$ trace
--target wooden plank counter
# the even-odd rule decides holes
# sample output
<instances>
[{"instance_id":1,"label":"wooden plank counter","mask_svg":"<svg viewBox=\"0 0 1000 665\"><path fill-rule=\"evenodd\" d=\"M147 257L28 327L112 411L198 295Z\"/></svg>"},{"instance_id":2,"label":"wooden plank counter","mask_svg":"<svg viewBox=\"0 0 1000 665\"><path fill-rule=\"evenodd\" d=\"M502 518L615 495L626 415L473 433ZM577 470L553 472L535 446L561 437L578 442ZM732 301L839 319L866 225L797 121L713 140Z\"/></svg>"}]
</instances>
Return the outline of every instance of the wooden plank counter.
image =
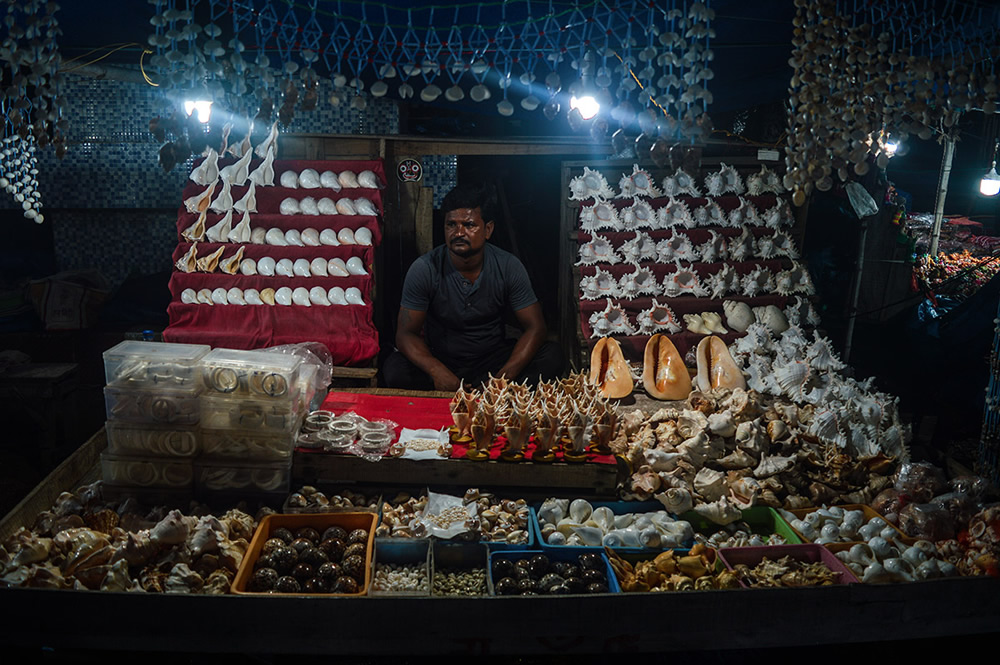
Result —
<instances>
[{"instance_id":1,"label":"wooden plank counter","mask_svg":"<svg viewBox=\"0 0 1000 665\"><path fill-rule=\"evenodd\" d=\"M421 655L438 654L597 654L626 651L667 653L795 647L794 654L815 662L828 662L832 653L914 655L925 640L940 638L959 648L1000 633L1000 579L962 578L903 585L830 587L818 589L785 589L560 597L440 598L326 598L203 596L0 588L0 607L6 608L0 638L6 649L82 649L188 653ZM27 524L62 491L71 490L96 477L96 462L105 442L102 429L53 472L0 523L2 537Z\"/></svg>"}]
</instances>

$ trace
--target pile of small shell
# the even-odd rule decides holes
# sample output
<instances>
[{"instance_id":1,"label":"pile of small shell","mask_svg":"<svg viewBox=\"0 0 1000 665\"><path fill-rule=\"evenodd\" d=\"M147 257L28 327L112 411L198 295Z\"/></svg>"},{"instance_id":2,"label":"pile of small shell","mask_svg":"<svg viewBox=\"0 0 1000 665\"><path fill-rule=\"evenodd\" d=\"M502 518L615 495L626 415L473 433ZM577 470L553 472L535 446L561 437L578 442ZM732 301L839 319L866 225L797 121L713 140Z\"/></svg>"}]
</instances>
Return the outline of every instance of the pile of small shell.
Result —
<instances>
[{"instance_id":1,"label":"pile of small shell","mask_svg":"<svg viewBox=\"0 0 1000 665\"><path fill-rule=\"evenodd\" d=\"M429 584L426 565L417 563L409 564L402 564L378 562L376 566L371 588L376 591L403 592L420 592L427 593Z\"/></svg>"},{"instance_id":2,"label":"pile of small shell","mask_svg":"<svg viewBox=\"0 0 1000 665\"><path fill-rule=\"evenodd\" d=\"M714 553L703 544L698 544L682 557L672 550L661 553L653 559L638 562L634 565L623 559L611 550L607 550L610 563L623 592L659 592L725 589L739 588L739 583L736 577L731 571L723 570L716 574L712 572L714 565Z\"/></svg>"},{"instance_id":3,"label":"pile of small shell","mask_svg":"<svg viewBox=\"0 0 1000 665\"><path fill-rule=\"evenodd\" d=\"M72 589L226 594L248 548L256 526L255 518L238 510L231 510L218 517L211 515L204 507L194 505L190 515L160 507L147 512L130 498L119 504L107 504L100 499L99 483L59 495L51 510L39 514L32 528L18 530L0 546L0 585Z\"/></svg>"},{"instance_id":4,"label":"pile of small shell","mask_svg":"<svg viewBox=\"0 0 1000 665\"><path fill-rule=\"evenodd\" d=\"M641 513L614 514L610 508L603 506L595 508L586 499L569 499L547 498L540 507L537 514L542 538L549 546L588 546L670 548L689 546L694 536L690 522L675 519L664 510Z\"/></svg>"},{"instance_id":5,"label":"pile of small shell","mask_svg":"<svg viewBox=\"0 0 1000 665\"><path fill-rule=\"evenodd\" d=\"M44 216L40 211L43 206L37 180L38 174L35 139L34 134L28 134L26 139L17 134L3 139L0 155L0 187L13 197L15 203L20 204L24 212L24 217L41 224L44 220Z\"/></svg>"},{"instance_id":6,"label":"pile of small shell","mask_svg":"<svg viewBox=\"0 0 1000 665\"><path fill-rule=\"evenodd\" d=\"M792 326L776 337L768 327L755 323L748 327L745 336L738 339L729 347L733 358L746 375L748 387L760 393L783 397L812 407L808 424L802 423L804 433L824 443L832 444L856 459L866 459L882 455L904 461L908 458L907 444L911 434L909 426L902 422L898 408L898 398L872 389L873 379L859 381L847 375L847 366L836 354L832 342L815 331L809 341L798 326Z\"/></svg>"},{"instance_id":7,"label":"pile of small shell","mask_svg":"<svg viewBox=\"0 0 1000 665\"><path fill-rule=\"evenodd\" d=\"M603 555L597 552L581 554L572 562L558 560L552 561L544 554L527 554L512 552L492 557L492 579L496 595L552 595L606 593L610 590Z\"/></svg>"},{"instance_id":8,"label":"pile of small shell","mask_svg":"<svg viewBox=\"0 0 1000 665\"><path fill-rule=\"evenodd\" d=\"M687 400L649 414L637 409L622 416L620 433L611 447L628 459L634 472L623 491L626 499L646 500L655 496L671 513L679 514L692 509L710 521L724 526L742 518L741 509L757 505L794 509L832 503L869 503L880 491L891 484L890 475L897 461L883 454L854 459L830 441L823 441L809 432L818 409L812 405L800 406L783 399L737 389L708 392L693 391Z\"/></svg>"},{"instance_id":9,"label":"pile of small shell","mask_svg":"<svg viewBox=\"0 0 1000 665\"><path fill-rule=\"evenodd\" d=\"M836 583L838 574L831 570L821 562L803 562L786 555L774 562L765 556L761 562L752 568L744 564L739 564L733 567L733 571L739 580L749 587L755 588L776 587L828 586Z\"/></svg>"},{"instance_id":10,"label":"pile of small shell","mask_svg":"<svg viewBox=\"0 0 1000 665\"><path fill-rule=\"evenodd\" d=\"M426 537L428 528L422 521L425 517L439 522L443 528L459 518L469 523L469 531L464 535L464 539L513 544L526 544L529 538L530 526L530 511L524 499L501 499L490 493L484 493L474 488L468 490L463 497L464 508L455 507L453 514L430 516L424 515L428 497L403 497L398 501L383 503L382 519L375 533L380 537ZM476 503L474 516L469 518L468 505Z\"/></svg>"},{"instance_id":11,"label":"pile of small shell","mask_svg":"<svg viewBox=\"0 0 1000 665\"><path fill-rule=\"evenodd\" d=\"M204 288L197 290L188 287L180 293L181 303L213 306L217 305L226 306L230 305L241 306L299 306L308 307L315 306L343 306L354 305L363 306L367 304L359 288L351 286L346 289L338 286L332 287L328 290L320 286L316 286L309 289L302 287L281 287L277 289L269 287L258 290L253 288L243 289L232 287L228 289L221 287L213 289Z\"/></svg>"},{"instance_id":12,"label":"pile of small shell","mask_svg":"<svg viewBox=\"0 0 1000 665\"><path fill-rule=\"evenodd\" d=\"M696 533L695 538L696 542L701 543L711 548L716 549L727 547L751 547L781 545L787 543L787 539L776 532L765 536L753 532L749 526L735 523L708 535Z\"/></svg>"},{"instance_id":13,"label":"pile of small shell","mask_svg":"<svg viewBox=\"0 0 1000 665\"><path fill-rule=\"evenodd\" d=\"M923 139L952 130L962 112L979 107L988 115L995 111L998 88L994 65L997 53L990 50L997 42L996 14L990 17L956 8L946 11L920 9L914 14L915 3L882 3L860 11L855 4L823 0L796 0L797 11L794 24L789 124L785 186L794 191L793 202L801 206L813 188L824 192L832 188L834 173L844 182L853 174L864 175L869 169L869 154L882 169L890 159L883 140L890 134L897 140L913 133Z\"/></svg>"},{"instance_id":14,"label":"pile of small shell","mask_svg":"<svg viewBox=\"0 0 1000 665\"><path fill-rule=\"evenodd\" d=\"M481 596L487 593L486 579L486 570L482 568L478 569L454 569L443 568L434 570L433 583L433 596Z\"/></svg>"},{"instance_id":15,"label":"pile of small shell","mask_svg":"<svg viewBox=\"0 0 1000 665\"><path fill-rule=\"evenodd\" d=\"M260 556L253 563L254 573L247 590L253 592L355 594L363 590L367 565L368 531L360 528L349 531L337 525L326 528L322 534L312 527L302 527L294 532L283 526L272 530L261 549Z\"/></svg>"},{"instance_id":16,"label":"pile of small shell","mask_svg":"<svg viewBox=\"0 0 1000 665\"><path fill-rule=\"evenodd\" d=\"M346 489L342 490L336 494L328 495L314 487L307 485L290 494L285 503L286 508L303 512L319 512L330 509L346 510L359 509L377 511L378 507L378 497L371 498L361 493Z\"/></svg>"}]
</instances>

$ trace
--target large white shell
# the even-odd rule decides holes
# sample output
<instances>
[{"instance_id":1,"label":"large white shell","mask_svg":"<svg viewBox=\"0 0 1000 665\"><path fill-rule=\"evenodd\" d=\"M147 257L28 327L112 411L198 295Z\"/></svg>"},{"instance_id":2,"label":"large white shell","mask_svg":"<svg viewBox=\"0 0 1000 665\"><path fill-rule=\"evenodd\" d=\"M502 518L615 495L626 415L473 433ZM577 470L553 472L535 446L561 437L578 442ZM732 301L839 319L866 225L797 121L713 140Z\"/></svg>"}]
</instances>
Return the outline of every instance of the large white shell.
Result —
<instances>
[{"instance_id":1,"label":"large white shell","mask_svg":"<svg viewBox=\"0 0 1000 665\"><path fill-rule=\"evenodd\" d=\"M768 305L761 307L756 307L752 309L758 323L765 325L775 335L779 335L789 328L788 322L781 309L774 305Z\"/></svg>"},{"instance_id":2,"label":"large white shell","mask_svg":"<svg viewBox=\"0 0 1000 665\"><path fill-rule=\"evenodd\" d=\"M604 337L615 334L626 335L635 334L635 330L623 308L613 302L609 299L604 310L592 313L588 320L592 330L592 337Z\"/></svg>"},{"instance_id":3,"label":"large white shell","mask_svg":"<svg viewBox=\"0 0 1000 665\"><path fill-rule=\"evenodd\" d=\"M716 299L721 299L727 294L738 289L740 281L738 276L730 264L726 263L717 272L709 274L703 281L703 285L708 292L709 297Z\"/></svg>"},{"instance_id":4,"label":"large white shell","mask_svg":"<svg viewBox=\"0 0 1000 665\"><path fill-rule=\"evenodd\" d=\"M700 314L705 326L710 331L717 334L725 334L729 331L722 325L721 316L718 312L705 311Z\"/></svg>"},{"instance_id":5,"label":"large white shell","mask_svg":"<svg viewBox=\"0 0 1000 665\"><path fill-rule=\"evenodd\" d=\"M302 231L300 235L303 243L306 246L320 246L320 235L318 230L312 227L308 227Z\"/></svg>"},{"instance_id":6,"label":"large white shell","mask_svg":"<svg viewBox=\"0 0 1000 665\"><path fill-rule=\"evenodd\" d=\"M190 213L200 213L205 211L209 206L217 184L214 180L207 188L200 193L188 198L184 202L185 209Z\"/></svg>"},{"instance_id":7,"label":"large white shell","mask_svg":"<svg viewBox=\"0 0 1000 665\"><path fill-rule=\"evenodd\" d=\"M298 180L298 174L293 171L285 171L279 176L279 182L281 187L297 189L299 187Z\"/></svg>"},{"instance_id":8,"label":"large white shell","mask_svg":"<svg viewBox=\"0 0 1000 665\"><path fill-rule=\"evenodd\" d=\"M267 230L265 237L266 244L277 246L287 246L287 242L285 234L279 227L273 227Z\"/></svg>"},{"instance_id":9,"label":"large white shell","mask_svg":"<svg viewBox=\"0 0 1000 665\"><path fill-rule=\"evenodd\" d=\"M569 183L571 200L584 200L592 198L597 199L608 199L613 196L613 192L604 176L599 172L593 170L588 167L584 167L583 174L575 177Z\"/></svg>"},{"instance_id":10,"label":"large white shell","mask_svg":"<svg viewBox=\"0 0 1000 665\"><path fill-rule=\"evenodd\" d=\"M293 292L290 287L281 287L274 292L274 299L277 304L285 306L289 306L293 304L292 296Z\"/></svg>"},{"instance_id":11,"label":"large white shell","mask_svg":"<svg viewBox=\"0 0 1000 665\"><path fill-rule=\"evenodd\" d=\"M228 298L227 289L219 287L212 291L211 295L212 303L220 305L228 305Z\"/></svg>"},{"instance_id":12,"label":"large white shell","mask_svg":"<svg viewBox=\"0 0 1000 665\"><path fill-rule=\"evenodd\" d=\"M600 200L591 206L585 207L581 210L581 229L590 232L601 230L620 230L622 226L618 212L614 205L606 201Z\"/></svg>"},{"instance_id":13,"label":"large white shell","mask_svg":"<svg viewBox=\"0 0 1000 665\"><path fill-rule=\"evenodd\" d=\"M261 245L266 244L266 230L262 227L256 227L252 229L250 243Z\"/></svg>"},{"instance_id":14,"label":"large white shell","mask_svg":"<svg viewBox=\"0 0 1000 665\"><path fill-rule=\"evenodd\" d=\"M205 288L198 290L196 295L198 303L207 305L214 306L215 302L213 301L212 294L212 290Z\"/></svg>"},{"instance_id":15,"label":"large white shell","mask_svg":"<svg viewBox=\"0 0 1000 665\"><path fill-rule=\"evenodd\" d=\"M269 151L262 162L249 175L249 179L259 186L274 186L274 172L273 167L274 155L274 151Z\"/></svg>"},{"instance_id":16,"label":"large white shell","mask_svg":"<svg viewBox=\"0 0 1000 665\"><path fill-rule=\"evenodd\" d=\"M233 207L236 211L257 212L256 197L256 183L251 181L247 191L242 198L234 203Z\"/></svg>"},{"instance_id":17,"label":"large white shell","mask_svg":"<svg viewBox=\"0 0 1000 665\"><path fill-rule=\"evenodd\" d=\"M315 169L307 168L300 172L298 176L298 186L305 189L313 189L318 188L321 186L319 173Z\"/></svg>"},{"instance_id":18,"label":"large white shell","mask_svg":"<svg viewBox=\"0 0 1000 665\"><path fill-rule=\"evenodd\" d=\"M200 185L206 186L217 180L219 173L218 163L219 155L213 148L208 148L208 154L199 166L194 169L189 176L191 180Z\"/></svg>"},{"instance_id":19,"label":"large white shell","mask_svg":"<svg viewBox=\"0 0 1000 665\"><path fill-rule=\"evenodd\" d=\"M311 277L312 275L311 264L309 260L304 258L297 258L293 264L293 272L295 276L304 277Z\"/></svg>"},{"instance_id":20,"label":"large white shell","mask_svg":"<svg viewBox=\"0 0 1000 665\"><path fill-rule=\"evenodd\" d=\"M660 290L660 286L654 274L647 268L635 264L632 272L623 274L619 282L619 292L622 297L630 299L643 295L659 295Z\"/></svg>"},{"instance_id":21,"label":"large white shell","mask_svg":"<svg viewBox=\"0 0 1000 665\"><path fill-rule=\"evenodd\" d=\"M734 330L741 333L746 331L750 324L754 323L755 319L754 315L749 305L741 301L736 301L728 300L723 302L723 307L726 318L726 322L729 327Z\"/></svg>"},{"instance_id":22,"label":"large white shell","mask_svg":"<svg viewBox=\"0 0 1000 665\"><path fill-rule=\"evenodd\" d=\"M651 308L640 311L637 321L640 334L653 334L659 332L677 333L681 331L676 314L666 305L660 305L654 297Z\"/></svg>"},{"instance_id":23,"label":"large white shell","mask_svg":"<svg viewBox=\"0 0 1000 665\"><path fill-rule=\"evenodd\" d=\"M336 277L345 277L350 275L345 261L339 257L329 259L328 264L328 275ZM330 301L333 301L332 296Z\"/></svg>"},{"instance_id":24,"label":"large white shell","mask_svg":"<svg viewBox=\"0 0 1000 665\"><path fill-rule=\"evenodd\" d=\"M366 304L359 288L357 287L350 287L345 290L345 299L348 304L357 305L364 305Z\"/></svg>"},{"instance_id":25,"label":"large white shell","mask_svg":"<svg viewBox=\"0 0 1000 665\"><path fill-rule=\"evenodd\" d=\"M363 188L373 189L377 189L381 188L381 184L377 175L372 170L362 170L357 177L359 186Z\"/></svg>"},{"instance_id":26,"label":"large white shell","mask_svg":"<svg viewBox=\"0 0 1000 665\"><path fill-rule=\"evenodd\" d=\"M748 228L744 227L740 235L730 239L727 244L729 253L731 260L739 262L744 261L754 256L755 248L755 241L753 235Z\"/></svg>"},{"instance_id":27,"label":"large white shell","mask_svg":"<svg viewBox=\"0 0 1000 665\"><path fill-rule=\"evenodd\" d=\"M636 199L632 205L624 209L620 215L622 227L627 230L642 229L653 229L658 223L658 214L647 201L640 199Z\"/></svg>"},{"instance_id":28,"label":"large white shell","mask_svg":"<svg viewBox=\"0 0 1000 665\"><path fill-rule=\"evenodd\" d=\"M354 207L358 215L377 216L378 213L373 202L365 197L361 197L354 200Z\"/></svg>"},{"instance_id":29,"label":"large white shell","mask_svg":"<svg viewBox=\"0 0 1000 665\"><path fill-rule=\"evenodd\" d=\"M298 200L291 197L287 197L280 202L279 211L281 215L296 215L300 213L300 208Z\"/></svg>"},{"instance_id":30,"label":"large white shell","mask_svg":"<svg viewBox=\"0 0 1000 665\"><path fill-rule=\"evenodd\" d=\"M338 181L343 188L356 188L360 187L356 174L350 170L344 170L338 176Z\"/></svg>"},{"instance_id":31,"label":"large white shell","mask_svg":"<svg viewBox=\"0 0 1000 665\"><path fill-rule=\"evenodd\" d=\"M299 201L300 214L315 216L320 214L317 202L313 197L305 197Z\"/></svg>"},{"instance_id":32,"label":"large white shell","mask_svg":"<svg viewBox=\"0 0 1000 665\"><path fill-rule=\"evenodd\" d=\"M296 246L303 247L305 244L302 239L300 231L296 229L289 229L284 233L286 242L290 246Z\"/></svg>"},{"instance_id":33,"label":"large white shell","mask_svg":"<svg viewBox=\"0 0 1000 665\"><path fill-rule=\"evenodd\" d=\"M637 165L634 165L632 174L623 176L619 183L620 192L618 196L620 198L638 197L655 198L662 196L662 192L658 189L649 173Z\"/></svg>"},{"instance_id":34,"label":"large white shell","mask_svg":"<svg viewBox=\"0 0 1000 665\"><path fill-rule=\"evenodd\" d=\"M668 297L677 297L685 295L691 295L697 297L703 297L709 294L701 283L697 273L689 269L681 267L679 262L675 261L676 271L666 274L663 284L663 293Z\"/></svg>"},{"instance_id":35,"label":"large white shell","mask_svg":"<svg viewBox=\"0 0 1000 665\"><path fill-rule=\"evenodd\" d=\"M601 268L597 267L594 275L581 277L580 284L580 289L582 298L588 300L594 300L600 298L605 298L616 297L618 294L618 282L612 275Z\"/></svg>"},{"instance_id":36,"label":"large white shell","mask_svg":"<svg viewBox=\"0 0 1000 665\"><path fill-rule=\"evenodd\" d=\"M224 180L220 191L210 205L208 209L218 213L230 212L234 205L234 203L231 192L231 186L229 182Z\"/></svg>"},{"instance_id":37,"label":"large white shell","mask_svg":"<svg viewBox=\"0 0 1000 665\"><path fill-rule=\"evenodd\" d=\"M327 292L323 287L315 286L310 289L309 294L309 298L312 304L320 306L330 306L331 304L328 297Z\"/></svg>"},{"instance_id":38,"label":"large white shell","mask_svg":"<svg viewBox=\"0 0 1000 665\"><path fill-rule=\"evenodd\" d=\"M259 292L257 289L250 288L244 290L244 296L245 302L249 305L262 305L264 304Z\"/></svg>"},{"instance_id":39,"label":"large white shell","mask_svg":"<svg viewBox=\"0 0 1000 665\"><path fill-rule=\"evenodd\" d=\"M697 252L700 256L702 262L709 263L713 263L723 261L728 257L727 246L725 237L716 233L714 230L710 232L710 238L704 243L698 245Z\"/></svg>"},{"instance_id":40,"label":"large white shell","mask_svg":"<svg viewBox=\"0 0 1000 665\"><path fill-rule=\"evenodd\" d=\"M245 305L247 304L242 290L237 287L233 287L227 290L227 300L230 305Z\"/></svg>"},{"instance_id":41,"label":"large white shell","mask_svg":"<svg viewBox=\"0 0 1000 665\"><path fill-rule=\"evenodd\" d=\"M241 156L239 160L233 164L222 168L220 171L220 177L226 181L233 185L240 186L244 185L249 175L249 166L253 155L249 153Z\"/></svg>"},{"instance_id":42,"label":"large white shell","mask_svg":"<svg viewBox=\"0 0 1000 665\"><path fill-rule=\"evenodd\" d=\"M296 287L292 292L292 301L295 305L308 307L312 305L309 290L304 287Z\"/></svg>"},{"instance_id":43,"label":"large white shell","mask_svg":"<svg viewBox=\"0 0 1000 665\"><path fill-rule=\"evenodd\" d=\"M312 275L323 277L328 276L328 260L321 257L313 258L309 263L309 268Z\"/></svg>"},{"instance_id":44,"label":"large white shell","mask_svg":"<svg viewBox=\"0 0 1000 665\"><path fill-rule=\"evenodd\" d=\"M671 237L660 241L656 246L657 254L657 261L661 263L667 263L675 261L695 262L701 257L698 253L687 234L675 232Z\"/></svg>"},{"instance_id":45,"label":"large white shell","mask_svg":"<svg viewBox=\"0 0 1000 665\"><path fill-rule=\"evenodd\" d=\"M266 256L257 260L256 268L258 273L265 276L274 276L276 266L276 262L274 258Z\"/></svg>"},{"instance_id":46,"label":"large white shell","mask_svg":"<svg viewBox=\"0 0 1000 665\"><path fill-rule=\"evenodd\" d=\"M580 245L579 252L579 259L576 265L590 265L599 263L610 264L615 264L620 262L621 260L611 243L604 236L594 234L590 240Z\"/></svg>"},{"instance_id":47,"label":"large white shell","mask_svg":"<svg viewBox=\"0 0 1000 665\"><path fill-rule=\"evenodd\" d=\"M336 205L333 200L327 197L322 197L317 202L317 208L320 215L333 215L337 214Z\"/></svg>"},{"instance_id":48,"label":"large white shell","mask_svg":"<svg viewBox=\"0 0 1000 665\"><path fill-rule=\"evenodd\" d=\"M226 274L233 275L237 274L239 272L244 252L244 249L241 245L234 253L227 257L220 259L218 266L221 271Z\"/></svg>"},{"instance_id":49,"label":"large white shell","mask_svg":"<svg viewBox=\"0 0 1000 665\"><path fill-rule=\"evenodd\" d=\"M621 252L627 262L639 263L644 260L652 260L657 258L657 246L647 233L640 231L636 233L634 238L630 239L623 244L621 248Z\"/></svg>"},{"instance_id":50,"label":"large white shell","mask_svg":"<svg viewBox=\"0 0 1000 665\"><path fill-rule=\"evenodd\" d=\"M363 261L360 257L355 256L349 258L346 262L346 267L349 273L355 275L367 275L368 273L365 268Z\"/></svg>"},{"instance_id":51,"label":"large white shell","mask_svg":"<svg viewBox=\"0 0 1000 665\"><path fill-rule=\"evenodd\" d=\"M190 288L185 288L181 293L180 297L182 303L189 304L198 304L197 293L194 289Z\"/></svg>"},{"instance_id":52,"label":"large white shell","mask_svg":"<svg viewBox=\"0 0 1000 665\"><path fill-rule=\"evenodd\" d=\"M233 226L227 236L228 242L244 244L251 242L253 235L250 223L250 212L244 211L239 223Z\"/></svg>"},{"instance_id":53,"label":"large white shell","mask_svg":"<svg viewBox=\"0 0 1000 665\"><path fill-rule=\"evenodd\" d=\"M336 191L340 191L342 187L338 179L338 175L334 172L329 170L323 172L320 176L320 182L322 187Z\"/></svg>"},{"instance_id":54,"label":"large white shell","mask_svg":"<svg viewBox=\"0 0 1000 665\"><path fill-rule=\"evenodd\" d=\"M354 239L356 244L366 246L372 246L373 242L372 233L368 227L361 227L354 232Z\"/></svg>"},{"instance_id":55,"label":"large white shell","mask_svg":"<svg viewBox=\"0 0 1000 665\"><path fill-rule=\"evenodd\" d=\"M337 234L337 239L341 245L350 245L357 244L355 239L353 230L348 227L342 227Z\"/></svg>"},{"instance_id":56,"label":"large white shell","mask_svg":"<svg viewBox=\"0 0 1000 665\"><path fill-rule=\"evenodd\" d=\"M331 228L325 228L320 233L319 239L322 245L333 246L339 246L340 244L336 230Z\"/></svg>"},{"instance_id":57,"label":"large white shell","mask_svg":"<svg viewBox=\"0 0 1000 665\"><path fill-rule=\"evenodd\" d=\"M772 276L770 271L763 267L758 265L753 269L742 277L741 282L742 294L748 297L752 297L772 291L773 287Z\"/></svg>"},{"instance_id":58,"label":"large white shell","mask_svg":"<svg viewBox=\"0 0 1000 665\"><path fill-rule=\"evenodd\" d=\"M348 305L345 295L344 288L336 286L329 289L327 296L332 305Z\"/></svg>"},{"instance_id":59,"label":"large white shell","mask_svg":"<svg viewBox=\"0 0 1000 665\"><path fill-rule=\"evenodd\" d=\"M275 273L280 276L289 277L294 277L294 262L289 258L282 258L277 261L275 267Z\"/></svg>"},{"instance_id":60,"label":"large white shell","mask_svg":"<svg viewBox=\"0 0 1000 665\"><path fill-rule=\"evenodd\" d=\"M241 274L249 276L257 274L257 265L256 261L252 258L244 258L240 264L240 270Z\"/></svg>"},{"instance_id":61,"label":"large white shell","mask_svg":"<svg viewBox=\"0 0 1000 665\"><path fill-rule=\"evenodd\" d=\"M205 233L206 237L209 242L225 242L232 228L232 211L229 209L219 222L207 229Z\"/></svg>"},{"instance_id":62,"label":"large white shell","mask_svg":"<svg viewBox=\"0 0 1000 665\"><path fill-rule=\"evenodd\" d=\"M353 201L347 197L336 200L335 205L338 214L345 215L357 215L358 213Z\"/></svg>"},{"instance_id":63,"label":"large white shell","mask_svg":"<svg viewBox=\"0 0 1000 665\"><path fill-rule=\"evenodd\" d=\"M663 192L666 196L673 197L681 196L685 195L693 197L697 197L701 196L693 177L679 167L676 172L671 176L666 176L662 184L663 188Z\"/></svg>"}]
</instances>

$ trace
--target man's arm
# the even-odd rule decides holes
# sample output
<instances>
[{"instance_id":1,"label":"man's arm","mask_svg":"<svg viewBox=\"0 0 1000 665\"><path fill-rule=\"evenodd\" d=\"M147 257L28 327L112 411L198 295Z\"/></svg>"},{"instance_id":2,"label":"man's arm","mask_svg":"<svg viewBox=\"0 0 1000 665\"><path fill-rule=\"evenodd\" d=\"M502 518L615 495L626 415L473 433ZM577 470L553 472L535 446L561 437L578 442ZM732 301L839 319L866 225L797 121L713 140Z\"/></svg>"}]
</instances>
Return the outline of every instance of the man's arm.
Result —
<instances>
[{"instance_id":1,"label":"man's arm","mask_svg":"<svg viewBox=\"0 0 1000 665\"><path fill-rule=\"evenodd\" d=\"M432 355L422 335L422 331L426 316L426 312L400 307L397 324L396 341L396 346L405 357L431 377L436 390L445 391L453 391L459 389L460 379L440 361Z\"/></svg>"},{"instance_id":2,"label":"man's arm","mask_svg":"<svg viewBox=\"0 0 1000 665\"><path fill-rule=\"evenodd\" d=\"M500 370L498 374L512 380L516 378L534 357L537 352L544 342L547 334L546 325L540 303L536 302L515 312L516 317L523 331L516 343L510 357Z\"/></svg>"}]
</instances>

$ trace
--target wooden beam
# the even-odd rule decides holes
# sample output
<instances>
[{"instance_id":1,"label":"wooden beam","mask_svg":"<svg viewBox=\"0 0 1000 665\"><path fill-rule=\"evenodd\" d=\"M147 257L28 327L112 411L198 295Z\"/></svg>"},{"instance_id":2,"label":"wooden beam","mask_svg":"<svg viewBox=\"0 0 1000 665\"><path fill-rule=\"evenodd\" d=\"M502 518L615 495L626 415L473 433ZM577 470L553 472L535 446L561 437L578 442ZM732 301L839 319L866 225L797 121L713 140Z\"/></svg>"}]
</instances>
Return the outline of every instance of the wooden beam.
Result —
<instances>
[{"instance_id":1,"label":"wooden beam","mask_svg":"<svg viewBox=\"0 0 1000 665\"><path fill-rule=\"evenodd\" d=\"M414 227L417 255L422 255L433 248L433 187L419 187L418 189L414 223Z\"/></svg>"}]
</instances>

